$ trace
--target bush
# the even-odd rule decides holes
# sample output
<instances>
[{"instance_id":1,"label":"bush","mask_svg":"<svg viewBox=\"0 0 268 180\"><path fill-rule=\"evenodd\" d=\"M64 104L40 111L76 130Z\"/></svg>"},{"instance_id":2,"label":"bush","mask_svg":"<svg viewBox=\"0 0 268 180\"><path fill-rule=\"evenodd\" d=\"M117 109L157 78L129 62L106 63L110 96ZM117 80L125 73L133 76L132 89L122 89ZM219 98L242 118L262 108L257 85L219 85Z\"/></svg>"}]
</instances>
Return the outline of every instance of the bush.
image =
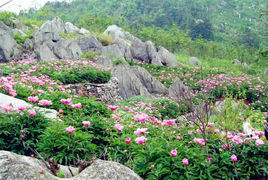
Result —
<instances>
[{"instance_id":1,"label":"bush","mask_svg":"<svg viewBox=\"0 0 268 180\"><path fill-rule=\"evenodd\" d=\"M94 60L95 57L101 55L101 53L97 52L96 52L89 50L89 51L84 53L79 57L82 58L87 59Z\"/></svg>"},{"instance_id":2,"label":"bush","mask_svg":"<svg viewBox=\"0 0 268 180\"><path fill-rule=\"evenodd\" d=\"M111 36L103 34L99 34L98 33L97 38L101 43L103 46L106 46L114 44L114 40Z\"/></svg>"},{"instance_id":3,"label":"bush","mask_svg":"<svg viewBox=\"0 0 268 180\"><path fill-rule=\"evenodd\" d=\"M14 13L5 11L4 12L0 12L0 20L4 22L4 24L7 24L5 25L12 27L10 28L15 28L16 26L16 25L12 20L12 18L16 18L18 16Z\"/></svg>"},{"instance_id":4,"label":"bush","mask_svg":"<svg viewBox=\"0 0 268 180\"><path fill-rule=\"evenodd\" d=\"M0 113L0 149L3 150L11 151L19 154L30 155L34 153L29 149L28 145L35 150L37 142L40 140L40 136L46 128L48 126L49 120L43 116L38 112L34 117L30 116L27 112L27 110L23 110L25 111L19 113L3 114ZM21 130L25 130L25 133L22 133ZM25 136L24 138L22 137Z\"/></svg>"}]
</instances>

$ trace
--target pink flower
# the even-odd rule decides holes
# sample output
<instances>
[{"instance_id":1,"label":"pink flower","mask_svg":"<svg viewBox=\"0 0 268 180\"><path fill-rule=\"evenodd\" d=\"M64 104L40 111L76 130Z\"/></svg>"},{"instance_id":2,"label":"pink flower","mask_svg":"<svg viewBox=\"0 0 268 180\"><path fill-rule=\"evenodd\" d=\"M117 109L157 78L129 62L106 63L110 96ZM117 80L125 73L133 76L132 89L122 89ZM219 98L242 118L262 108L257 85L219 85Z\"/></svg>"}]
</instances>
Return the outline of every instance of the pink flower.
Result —
<instances>
[{"instance_id":1,"label":"pink flower","mask_svg":"<svg viewBox=\"0 0 268 180\"><path fill-rule=\"evenodd\" d=\"M25 133L25 130L21 130L21 133Z\"/></svg>"},{"instance_id":2,"label":"pink flower","mask_svg":"<svg viewBox=\"0 0 268 180\"><path fill-rule=\"evenodd\" d=\"M130 138L126 138L125 142L127 143L125 144L130 144L131 142L131 138L129 137Z\"/></svg>"},{"instance_id":3,"label":"pink flower","mask_svg":"<svg viewBox=\"0 0 268 180\"><path fill-rule=\"evenodd\" d=\"M237 162L237 156L233 154L231 157L231 159L233 162Z\"/></svg>"},{"instance_id":4,"label":"pink flower","mask_svg":"<svg viewBox=\"0 0 268 180\"><path fill-rule=\"evenodd\" d=\"M163 125L168 126L170 126L174 124L175 122L175 120L164 120L163 123Z\"/></svg>"},{"instance_id":5,"label":"pink flower","mask_svg":"<svg viewBox=\"0 0 268 180\"><path fill-rule=\"evenodd\" d=\"M34 109L30 109L32 110L28 110L28 114L33 117L34 115L35 117L36 113Z\"/></svg>"},{"instance_id":6,"label":"pink flower","mask_svg":"<svg viewBox=\"0 0 268 180\"><path fill-rule=\"evenodd\" d=\"M125 110L128 111L131 109L127 106L125 106Z\"/></svg>"},{"instance_id":7,"label":"pink flower","mask_svg":"<svg viewBox=\"0 0 268 180\"><path fill-rule=\"evenodd\" d=\"M147 119L148 121L149 116L147 114L143 113L140 113L136 115L132 118L135 120L139 121L141 123L145 123L146 121Z\"/></svg>"},{"instance_id":8,"label":"pink flower","mask_svg":"<svg viewBox=\"0 0 268 180\"><path fill-rule=\"evenodd\" d=\"M119 131L122 131L124 128L124 126L120 124L115 124L114 127L116 129Z\"/></svg>"},{"instance_id":9,"label":"pink flower","mask_svg":"<svg viewBox=\"0 0 268 180\"><path fill-rule=\"evenodd\" d=\"M82 108L82 104L80 103L76 104L73 104L72 107L75 108Z\"/></svg>"},{"instance_id":10,"label":"pink flower","mask_svg":"<svg viewBox=\"0 0 268 180\"><path fill-rule=\"evenodd\" d=\"M256 131L255 134L261 136L265 134L263 131Z\"/></svg>"},{"instance_id":11,"label":"pink flower","mask_svg":"<svg viewBox=\"0 0 268 180\"><path fill-rule=\"evenodd\" d=\"M108 106L109 109L113 111L117 110L118 108L118 106Z\"/></svg>"},{"instance_id":12,"label":"pink flower","mask_svg":"<svg viewBox=\"0 0 268 180\"><path fill-rule=\"evenodd\" d=\"M83 91L81 90L79 90L78 93L79 95L83 95Z\"/></svg>"},{"instance_id":13,"label":"pink flower","mask_svg":"<svg viewBox=\"0 0 268 180\"><path fill-rule=\"evenodd\" d=\"M72 126L68 126L70 127L66 128L66 131L70 134L74 132L75 130L76 129Z\"/></svg>"},{"instance_id":14,"label":"pink flower","mask_svg":"<svg viewBox=\"0 0 268 180\"><path fill-rule=\"evenodd\" d=\"M175 150L171 150L171 156L176 157L177 155L177 150L173 149Z\"/></svg>"},{"instance_id":15,"label":"pink flower","mask_svg":"<svg viewBox=\"0 0 268 180\"><path fill-rule=\"evenodd\" d=\"M264 145L265 144L263 140L261 139L257 139L256 141L256 145L259 146Z\"/></svg>"},{"instance_id":16,"label":"pink flower","mask_svg":"<svg viewBox=\"0 0 268 180\"><path fill-rule=\"evenodd\" d=\"M45 106L51 106L52 104L52 102L47 100L40 100L38 104L38 105Z\"/></svg>"},{"instance_id":17,"label":"pink flower","mask_svg":"<svg viewBox=\"0 0 268 180\"><path fill-rule=\"evenodd\" d=\"M151 165L152 170L154 167L155 169L155 165Z\"/></svg>"},{"instance_id":18,"label":"pink flower","mask_svg":"<svg viewBox=\"0 0 268 180\"><path fill-rule=\"evenodd\" d=\"M137 135L148 134L147 130L149 129L147 128L138 128L135 132L134 130L134 134Z\"/></svg>"},{"instance_id":19,"label":"pink flower","mask_svg":"<svg viewBox=\"0 0 268 180\"><path fill-rule=\"evenodd\" d=\"M83 121L83 123L82 121L83 125L87 127L90 126L91 122L90 124L90 121Z\"/></svg>"},{"instance_id":20,"label":"pink flower","mask_svg":"<svg viewBox=\"0 0 268 180\"><path fill-rule=\"evenodd\" d=\"M147 141L147 140L148 139L143 136L136 138L135 141L136 143L143 144Z\"/></svg>"},{"instance_id":21,"label":"pink flower","mask_svg":"<svg viewBox=\"0 0 268 180\"><path fill-rule=\"evenodd\" d=\"M219 129L215 129L214 132L214 134L217 134L221 131Z\"/></svg>"},{"instance_id":22,"label":"pink flower","mask_svg":"<svg viewBox=\"0 0 268 180\"><path fill-rule=\"evenodd\" d=\"M45 92L42 90L37 90L38 95L39 94L43 94Z\"/></svg>"},{"instance_id":23,"label":"pink flower","mask_svg":"<svg viewBox=\"0 0 268 180\"><path fill-rule=\"evenodd\" d=\"M212 158L211 157L207 157L207 161L210 161Z\"/></svg>"},{"instance_id":24,"label":"pink flower","mask_svg":"<svg viewBox=\"0 0 268 180\"><path fill-rule=\"evenodd\" d=\"M8 114L12 111L12 107L11 104L3 104L5 105L0 105L0 109L2 109Z\"/></svg>"},{"instance_id":25,"label":"pink flower","mask_svg":"<svg viewBox=\"0 0 268 180\"><path fill-rule=\"evenodd\" d=\"M181 135L179 134L178 133L177 140L181 140Z\"/></svg>"},{"instance_id":26,"label":"pink flower","mask_svg":"<svg viewBox=\"0 0 268 180\"><path fill-rule=\"evenodd\" d=\"M212 127L214 124L215 123L208 123L208 127Z\"/></svg>"},{"instance_id":27,"label":"pink flower","mask_svg":"<svg viewBox=\"0 0 268 180\"><path fill-rule=\"evenodd\" d=\"M39 173L42 174L44 174L44 170L42 169L40 169Z\"/></svg>"},{"instance_id":28,"label":"pink flower","mask_svg":"<svg viewBox=\"0 0 268 180\"><path fill-rule=\"evenodd\" d=\"M205 140L200 138L194 138L194 142L195 142L200 145L203 146L205 145Z\"/></svg>"},{"instance_id":29,"label":"pink flower","mask_svg":"<svg viewBox=\"0 0 268 180\"><path fill-rule=\"evenodd\" d=\"M182 161L183 165L188 166L189 164L189 162L187 158L184 158Z\"/></svg>"},{"instance_id":30,"label":"pink flower","mask_svg":"<svg viewBox=\"0 0 268 180\"><path fill-rule=\"evenodd\" d=\"M37 102L39 98L36 96L32 97L30 96L29 95L28 100L33 103Z\"/></svg>"},{"instance_id":31,"label":"pink flower","mask_svg":"<svg viewBox=\"0 0 268 180\"><path fill-rule=\"evenodd\" d=\"M19 111L23 111L27 108L25 106L21 106L19 107L18 108Z\"/></svg>"},{"instance_id":32,"label":"pink flower","mask_svg":"<svg viewBox=\"0 0 268 180\"><path fill-rule=\"evenodd\" d=\"M72 103L72 99L70 98L66 99L61 99L60 102L67 105L71 105Z\"/></svg>"}]
</instances>

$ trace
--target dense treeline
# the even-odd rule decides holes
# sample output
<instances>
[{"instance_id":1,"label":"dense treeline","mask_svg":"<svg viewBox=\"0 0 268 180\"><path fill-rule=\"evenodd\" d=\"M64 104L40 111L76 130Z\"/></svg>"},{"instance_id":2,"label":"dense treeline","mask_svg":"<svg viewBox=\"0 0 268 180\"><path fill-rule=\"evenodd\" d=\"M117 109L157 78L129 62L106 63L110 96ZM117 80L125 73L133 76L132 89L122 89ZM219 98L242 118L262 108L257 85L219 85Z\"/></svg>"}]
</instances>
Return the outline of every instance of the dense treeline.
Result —
<instances>
[{"instance_id":1,"label":"dense treeline","mask_svg":"<svg viewBox=\"0 0 268 180\"><path fill-rule=\"evenodd\" d=\"M103 1L97 0L76 0L71 3L61 2L46 3L48 4L38 11L32 9L27 13L22 13L23 16L38 20L44 20L59 16L65 21L70 21L79 26L88 28L91 32L102 33L109 24L117 24L126 29L143 40L152 40L155 44L165 46L171 51L208 58L232 59L237 58L243 61L255 61L258 53L264 55L267 37L262 36L265 30L265 25L259 21L259 15L262 9L265 9L265 0L259 0L256 1L248 0L241 1L235 0L174 0L161 1L157 0L107 0ZM260 53L256 49L262 49Z\"/></svg>"}]
</instances>

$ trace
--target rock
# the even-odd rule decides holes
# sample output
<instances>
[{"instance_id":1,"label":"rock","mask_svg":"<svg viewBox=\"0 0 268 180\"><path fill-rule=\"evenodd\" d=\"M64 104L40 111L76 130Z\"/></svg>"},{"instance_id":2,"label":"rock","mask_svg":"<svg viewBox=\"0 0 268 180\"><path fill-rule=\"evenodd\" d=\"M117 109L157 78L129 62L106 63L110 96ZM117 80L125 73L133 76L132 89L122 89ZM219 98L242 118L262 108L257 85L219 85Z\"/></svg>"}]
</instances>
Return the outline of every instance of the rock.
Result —
<instances>
[{"instance_id":1,"label":"rock","mask_svg":"<svg viewBox=\"0 0 268 180\"><path fill-rule=\"evenodd\" d=\"M241 64L241 63L238 59L234 59L232 63L233 64Z\"/></svg>"},{"instance_id":2,"label":"rock","mask_svg":"<svg viewBox=\"0 0 268 180\"><path fill-rule=\"evenodd\" d=\"M150 62L148 55L147 50L146 44L139 39L138 38L134 38L131 43L130 49L131 53L133 59L138 59L136 60L144 61L148 63Z\"/></svg>"},{"instance_id":3,"label":"rock","mask_svg":"<svg viewBox=\"0 0 268 180\"><path fill-rule=\"evenodd\" d=\"M154 45L151 41L147 41L145 42L146 46L146 49L148 54L149 62L149 63L158 65L162 65L161 60L157 53L156 49Z\"/></svg>"},{"instance_id":4,"label":"rock","mask_svg":"<svg viewBox=\"0 0 268 180\"><path fill-rule=\"evenodd\" d=\"M35 51L37 55L38 59L43 60L54 59L58 59L53 52L53 50L54 46L52 42L48 42L46 43L45 43L41 45L40 46L35 48Z\"/></svg>"},{"instance_id":5,"label":"rock","mask_svg":"<svg viewBox=\"0 0 268 180\"><path fill-rule=\"evenodd\" d=\"M202 63L201 62L198 58L194 57L192 57L189 59L189 63L193 66L201 66Z\"/></svg>"},{"instance_id":6,"label":"rock","mask_svg":"<svg viewBox=\"0 0 268 180\"><path fill-rule=\"evenodd\" d=\"M215 104L214 108L212 110L212 115L217 115L217 113L221 113L222 115L225 105L226 107L226 104L225 100L223 101L217 101ZM241 101L240 103L238 103L233 100L232 101L231 103L233 108L238 108L239 111L244 110L248 107L247 105L243 103L241 105Z\"/></svg>"},{"instance_id":7,"label":"rock","mask_svg":"<svg viewBox=\"0 0 268 180\"><path fill-rule=\"evenodd\" d=\"M175 78L173 81L172 86L170 86L168 90L168 94L170 98L180 98L184 96L189 94L189 90L188 89L182 82L179 78Z\"/></svg>"},{"instance_id":8,"label":"rock","mask_svg":"<svg viewBox=\"0 0 268 180\"><path fill-rule=\"evenodd\" d=\"M19 52L19 50L17 48L17 44L15 40L14 39L14 35L12 31L12 29L7 26L1 21L0 22L0 63L3 62L8 62L9 59L15 54Z\"/></svg>"},{"instance_id":9,"label":"rock","mask_svg":"<svg viewBox=\"0 0 268 180\"><path fill-rule=\"evenodd\" d=\"M17 19L13 20L13 22L16 26L16 28L24 32L27 32L28 31L28 27L27 26L23 24L21 19Z\"/></svg>"},{"instance_id":10,"label":"rock","mask_svg":"<svg viewBox=\"0 0 268 180\"><path fill-rule=\"evenodd\" d=\"M242 62L242 66L246 67L250 67L249 66L245 61L243 64Z\"/></svg>"},{"instance_id":11,"label":"rock","mask_svg":"<svg viewBox=\"0 0 268 180\"><path fill-rule=\"evenodd\" d=\"M61 40L54 44L53 52L58 59L75 59L79 57L82 53L82 52L79 45L77 41L73 39L61 39Z\"/></svg>"},{"instance_id":12,"label":"rock","mask_svg":"<svg viewBox=\"0 0 268 180\"><path fill-rule=\"evenodd\" d=\"M268 69L267 67L264 71L264 75L268 75Z\"/></svg>"},{"instance_id":13,"label":"rock","mask_svg":"<svg viewBox=\"0 0 268 180\"><path fill-rule=\"evenodd\" d=\"M23 45L25 49L30 50L32 50L34 48L34 44L32 40L30 39L26 39Z\"/></svg>"},{"instance_id":14,"label":"rock","mask_svg":"<svg viewBox=\"0 0 268 180\"><path fill-rule=\"evenodd\" d=\"M84 28L81 28L78 33L84 35L85 34L89 34L90 32Z\"/></svg>"},{"instance_id":15,"label":"rock","mask_svg":"<svg viewBox=\"0 0 268 180\"><path fill-rule=\"evenodd\" d=\"M85 179L98 180L102 179L105 180L122 180L126 179L129 180L141 180L141 178L130 169L118 163L110 161L96 160L88 167L79 174L77 174L78 170L79 169L71 167L71 171L76 175L72 178L67 166L61 166L60 164L60 168L64 173L64 178L59 178L53 175L47 167L45 166L43 162L37 159L25 156L15 154L11 152L5 151L0 151L0 179L11 180L15 179L20 180L62 180L66 179L71 180L87 180ZM40 175L40 169L43 169L45 173Z\"/></svg>"},{"instance_id":16,"label":"rock","mask_svg":"<svg viewBox=\"0 0 268 180\"><path fill-rule=\"evenodd\" d=\"M66 22L65 25L66 34L67 33L69 34L74 33L79 33L80 29L71 23L70 22Z\"/></svg>"},{"instance_id":17,"label":"rock","mask_svg":"<svg viewBox=\"0 0 268 180\"><path fill-rule=\"evenodd\" d=\"M158 52L159 58L160 56L161 62L162 64L168 66L175 66L179 65L179 64L176 59L175 56L166 49L164 47L160 47L159 51Z\"/></svg>"},{"instance_id":18,"label":"rock","mask_svg":"<svg viewBox=\"0 0 268 180\"><path fill-rule=\"evenodd\" d=\"M111 36L115 41L115 43L120 44L122 44L127 47L130 47L132 41L133 41L135 37L130 34L129 32L125 31L121 28L115 25L110 25L112 26L108 26L106 30L105 29L104 34Z\"/></svg>"},{"instance_id":19,"label":"rock","mask_svg":"<svg viewBox=\"0 0 268 180\"><path fill-rule=\"evenodd\" d=\"M109 56L102 55L100 56L95 57L94 63L95 62L97 64L101 65L105 68L109 68L113 66L112 60L113 59Z\"/></svg>"},{"instance_id":20,"label":"rock","mask_svg":"<svg viewBox=\"0 0 268 180\"><path fill-rule=\"evenodd\" d=\"M151 75L147 70L139 66L133 66L131 68L134 73L139 79L143 85L148 91L149 93L154 94L160 94L164 95L167 94L167 89L161 82L157 80L152 76Z\"/></svg>"},{"instance_id":21,"label":"rock","mask_svg":"<svg viewBox=\"0 0 268 180\"><path fill-rule=\"evenodd\" d=\"M122 58L122 57L124 58L125 49L120 48L118 44L112 44L114 45L104 46L100 49L100 51L101 53L106 56L110 56L112 58Z\"/></svg>"},{"instance_id":22,"label":"rock","mask_svg":"<svg viewBox=\"0 0 268 180\"><path fill-rule=\"evenodd\" d=\"M96 50L100 50L102 47L101 43L96 39L97 38L93 36L87 37L80 37L82 36L78 37L77 42L78 40L78 44L82 52L88 52L90 50L94 51Z\"/></svg>"},{"instance_id":23,"label":"rock","mask_svg":"<svg viewBox=\"0 0 268 180\"><path fill-rule=\"evenodd\" d=\"M57 111L55 110L42 108L40 107L34 107L30 104L25 101L9 96L4 94L0 93L0 105L12 104L13 108L17 108L21 106L26 106L24 107L32 108L32 107L38 111L39 111L46 117L53 120L56 119L58 119L57 115Z\"/></svg>"},{"instance_id":24,"label":"rock","mask_svg":"<svg viewBox=\"0 0 268 180\"><path fill-rule=\"evenodd\" d=\"M17 29L12 29L14 35L17 34L21 35L22 36L26 36L26 35L22 30L15 28Z\"/></svg>"},{"instance_id":25,"label":"rock","mask_svg":"<svg viewBox=\"0 0 268 180\"><path fill-rule=\"evenodd\" d=\"M2 69L0 67L0 78L2 75Z\"/></svg>"}]
</instances>

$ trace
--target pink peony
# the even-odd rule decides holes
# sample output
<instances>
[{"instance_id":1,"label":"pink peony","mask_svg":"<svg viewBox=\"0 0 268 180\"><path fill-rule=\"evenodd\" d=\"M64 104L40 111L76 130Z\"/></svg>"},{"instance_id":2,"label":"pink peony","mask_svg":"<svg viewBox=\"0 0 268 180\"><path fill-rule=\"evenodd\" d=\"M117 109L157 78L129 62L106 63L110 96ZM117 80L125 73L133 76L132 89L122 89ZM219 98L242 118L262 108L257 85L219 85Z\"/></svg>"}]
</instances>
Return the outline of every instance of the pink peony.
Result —
<instances>
[{"instance_id":1,"label":"pink peony","mask_svg":"<svg viewBox=\"0 0 268 180\"><path fill-rule=\"evenodd\" d=\"M25 106L21 106L19 107L18 108L19 111L23 111L27 108Z\"/></svg>"},{"instance_id":2,"label":"pink peony","mask_svg":"<svg viewBox=\"0 0 268 180\"><path fill-rule=\"evenodd\" d=\"M72 126L68 126L70 127L66 128L66 131L70 134L74 132L75 130L76 129Z\"/></svg>"},{"instance_id":3,"label":"pink peony","mask_svg":"<svg viewBox=\"0 0 268 180\"><path fill-rule=\"evenodd\" d=\"M214 132L214 134L217 134L221 131L219 129L215 129Z\"/></svg>"},{"instance_id":4,"label":"pink peony","mask_svg":"<svg viewBox=\"0 0 268 180\"><path fill-rule=\"evenodd\" d=\"M231 159L233 162L237 162L237 156L233 154L231 157Z\"/></svg>"},{"instance_id":5,"label":"pink peony","mask_svg":"<svg viewBox=\"0 0 268 180\"><path fill-rule=\"evenodd\" d=\"M37 102L39 98L36 96L32 97L30 96L29 95L28 100L33 103Z\"/></svg>"},{"instance_id":6,"label":"pink peony","mask_svg":"<svg viewBox=\"0 0 268 180\"><path fill-rule=\"evenodd\" d=\"M148 120L149 116L147 114L143 113L140 113L136 115L132 118L135 120L139 121L140 123L144 123Z\"/></svg>"},{"instance_id":7,"label":"pink peony","mask_svg":"<svg viewBox=\"0 0 268 180\"><path fill-rule=\"evenodd\" d=\"M91 122L90 124L90 121L83 121L83 123L82 121L83 125L87 127L90 126Z\"/></svg>"},{"instance_id":8,"label":"pink peony","mask_svg":"<svg viewBox=\"0 0 268 180\"><path fill-rule=\"evenodd\" d=\"M21 133L25 133L25 130L21 130Z\"/></svg>"},{"instance_id":9,"label":"pink peony","mask_svg":"<svg viewBox=\"0 0 268 180\"><path fill-rule=\"evenodd\" d=\"M143 144L147 141L147 140L148 139L143 136L136 138L135 141L136 143Z\"/></svg>"},{"instance_id":10,"label":"pink peony","mask_svg":"<svg viewBox=\"0 0 268 180\"><path fill-rule=\"evenodd\" d=\"M66 99L61 99L60 102L67 105L72 105L72 99L70 98Z\"/></svg>"},{"instance_id":11,"label":"pink peony","mask_svg":"<svg viewBox=\"0 0 268 180\"><path fill-rule=\"evenodd\" d=\"M205 145L205 140L200 138L194 138L194 142L195 142L200 145L203 146Z\"/></svg>"},{"instance_id":12,"label":"pink peony","mask_svg":"<svg viewBox=\"0 0 268 180\"><path fill-rule=\"evenodd\" d=\"M35 117L36 113L34 109L30 109L32 110L28 110L28 114L33 117L34 115Z\"/></svg>"},{"instance_id":13,"label":"pink peony","mask_svg":"<svg viewBox=\"0 0 268 180\"><path fill-rule=\"evenodd\" d=\"M73 104L72 107L77 109L78 108L82 108L82 104L80 103L76 104Z\"/></svg>"},{"instance_id":14,"label":"pink peony","mask_svg":"<svg viewBox=\"0 0 268 180\"><path fill-rule=\"evenodd\" d=\"M8 114L12 111L12 107L11 104L3 104L5 105L0 105L0 109L2 109Z\"/></svg>"},{"instance_id":15,"label":"pink peony","mask_svg":"<svg viewBox=\"0 0 268 180\"><path fill-rule=\"evenodd\" d=\"M261 139L257 139L256 141L256 145L259 146L264 145L265 144L263 140Z\"/></svg>"},{"instance_id":16,"label":"pink peony","mask_svg":"<svg viewBox=\"0 0 268 180\"><path fill-rule=\"evenodd\" d=\"M127 143L125 144L130 144L131 142L131 138L126 138L125 142Z\"/></svg>"},{"instance_id":17,"label":"pink peony","mask_svg":"<svg viewBox=\"0 0 268 180\"><path fill-rule=\"evenodd\" d=\"M113 111L117 110L118 108L118 106L108 106L109 109Z\"/></svg>"},{"instance_id":18,"label":"pink peony","mask_svg":"<svg viewBox=\"0 0 268 180\"><path fill-rule=\"evenodd\" d=\"M127 106L125 106L125 110L128 111L131 109Z\"/></svg>"},{"instance_id":19,"label":"pink peony","mask_svg":"<svg viewBox=\"0 0 268 180\"><path fill-rule=\"evenodd\" d=\"M215 123L208 123L208 127L212 127L214 124Z\"/></svg>"},{"instance_id":20,"label":"pink peony","mask_svg":"<svg viewBox=\"0 0 268 180\"><path fill-rule=\"evenodd\" d=\"M135 132L134 130L134 134L137 135L148 134L147 130L149 129L147 128L138 128Z\"/></svg>"},{"instance_id":21,"label":"pink peony","mask_svg":"<svg viewBox=\"0 0 268 180\"><path fill-rule=\"evenodd\" d=\"M151 165L152 170L154 167L155 169L155 165Z\"/></svg>"},{"instance_id":22,"label":"pink peony","mask_svg":"<svg viewBox=\"0 0 268 180\"><path fill-rule=\"evenodd\" d=\"M173 149L175 150L171 150L171 156L176 157L177 155L177 150Z\"/></svg>"},{"instance_id":23,"label":"pink peony","mask_svg":"<svg viewBox=\"0 0 268 180\"><path fill-rule=\"evenodd\" d=\"M179 133L177 136L177 140L181 140L181 135Z\"/></svg>"},{"instance_id":24,"label":"pink peony","mask_svg":"<svg viewBox=\"0 0 268 180\"><path fill-rule=\"evenodd\" d=\"M116 129L119 131L122 131L124 128L124 126L120 124L115 124L114 127Z\"/></svg>"},{"instance_id":25,"label":"pink peony","mask_svg":"<svg viewBox=\"0 0 268 180\"><path fill-rule=\"evenodd\" d=\"M182 161L183 165L188 166L189 164L189 162L187 158L184 158Z\"/></svg>"},{"instance_id":26,"label":"pink peony","mask_svg":"<svg viewBox=\"0 0 268 180\"><path fill-rule=\"evenodd\" d=\"M175 120L164 120L163 123L163 125L168 126L170 126L174 124L175 122Z\"/></svg>"},{"instance_id":27,"label":"pink peony","mask_svg":"<svg viewBox=\"0 0 268 180\"><path fill-rule=\"evenodd\" d=\"M45 106L51 106L52 104L52 102L47 100L40 100L38 104L38 105Z\"/></svg>"}]
</instances>

